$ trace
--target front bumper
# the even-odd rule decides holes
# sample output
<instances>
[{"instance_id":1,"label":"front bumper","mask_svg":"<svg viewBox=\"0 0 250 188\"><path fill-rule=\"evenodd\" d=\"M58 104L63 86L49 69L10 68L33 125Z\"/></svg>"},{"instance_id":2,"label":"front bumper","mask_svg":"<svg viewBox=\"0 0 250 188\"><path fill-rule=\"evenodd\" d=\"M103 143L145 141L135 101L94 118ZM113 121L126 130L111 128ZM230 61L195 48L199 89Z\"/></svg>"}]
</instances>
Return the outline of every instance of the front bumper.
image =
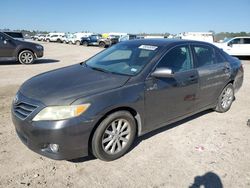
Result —
<instances>
[{"instance_id":1,"label":"front bumper","mask_svg":"<svg viewBox=\"0 0 250 188\"><path fill-rule=\"evenodd\" d=\"M30 116L24 119L18 117L14 109L15 103L12 106L12 120L15 126L17 134L21 140L27 147L33 151L49 158L57 160L66 160L73 159L86 156L89 154L89 150L88 145L91 132L94 126L94 120L87 120L81 116L65 120L55 121L32 121L31 117L33 118L36 111L30 114ZM58 144L59 148L58 152L54 152L50 149L49 144Z\"/></svg>"},{"instance_id":2,"label":"front bumper","mask_svg":"<svg viewBox=\"0 0 250 188\"><path fill-rule=\"evenodd\" d=\"M43 57L44 53L44 50L36 50L35 53L36 58L40 58Z\"/></svg>"}]
</instances>

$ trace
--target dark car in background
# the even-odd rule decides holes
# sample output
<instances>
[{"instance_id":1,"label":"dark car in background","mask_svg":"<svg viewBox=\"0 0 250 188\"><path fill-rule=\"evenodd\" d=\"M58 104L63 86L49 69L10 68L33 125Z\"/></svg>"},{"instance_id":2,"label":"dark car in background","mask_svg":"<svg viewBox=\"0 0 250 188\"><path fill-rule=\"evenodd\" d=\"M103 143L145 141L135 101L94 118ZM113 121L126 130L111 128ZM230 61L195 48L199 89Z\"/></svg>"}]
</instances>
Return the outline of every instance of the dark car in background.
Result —
<instances>
[{"instance_id":1,"label":"dark car in background","mask_svg":"<svg viewBox=\"0 0 250 188\"><path fill-rule=\"evenodd\" d=\"M81 42L80 44L84 46L98 46L103 48L112 46L113 45L119 42L119 36L111 35L109 37L105 38L101 37L103 36L99 34L94 34L92 35L91 35L87 37L82 37Z\"/></svg>"},{"instance_id":2,"label":"dark car in background","mask_svg":"<svg viewBox=\"0 0 250 188\"><path fill-rule=\"evenodd\" d=\"M43 46L38 44L33 43L12 38L12 37L2 32L0 32L0 62L3 61L17 61L23 64L32 64L36 58L39 58L43 56L44 50Z\"/></svg>"},{"instance_id":3,"label":"dark car in background","mask_svg":"<svg viewBox=\"0 0 250 188\"><path fill-rule=\"evenodd\" d=\"M106 48L104 47L109 47L113 45L118 43L119 41L119 36L115 35L110 35L106 38L101 38L98 40L99 46L99 47Z\"/></svg>"},{"instance_id":4,"label":"dark car in background","mask_svg":"<svg viewBox=\"0 0 250 188\"><path fill-rule=\"evenodd\" d=\"M95 35L91 35L88 37L82 37L81 42L80 44L84 46L99 46L99 39L103 38L102 37L102 35L98 34L93 34Z\"/></svg>"},{"instance_id":5,"label":"dark car in background","mask_svg":"<svg viewBox=\"0 0 250 188\"><path fill-rule=\"evenodd\" d=\"M25 145L35 152L53 159L73 159L91 154L100 159L108 161L117 159L126 153L131 146L135 138L156 129L180 120L207 109L213 109L218 112L225 112L229 110L234 99L235 93L241 86L243 82L243 69L240 61L230 56L218 48L211 44L203 42L180 40L154 39L124 41L103 51L82 63L41 74L30 79L21 86L13 101L12 108L12 119L19 137Z\"/></svg>"}]
</instances>

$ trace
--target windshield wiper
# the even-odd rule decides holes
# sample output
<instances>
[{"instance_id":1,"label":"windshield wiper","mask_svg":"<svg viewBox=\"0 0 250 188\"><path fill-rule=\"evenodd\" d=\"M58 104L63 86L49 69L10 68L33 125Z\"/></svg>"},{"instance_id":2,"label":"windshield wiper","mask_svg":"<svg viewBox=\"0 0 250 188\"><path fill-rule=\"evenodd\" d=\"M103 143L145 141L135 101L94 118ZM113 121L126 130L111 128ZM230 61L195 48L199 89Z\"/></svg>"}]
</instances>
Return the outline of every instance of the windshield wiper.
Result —
<instances>
[{"instance_id":1,"label":"windshield wiper","mask_svg":"<svg viewBox=\"0 0 250 188\"><path fill-rule=\"evenodd\" d=\"M97 67L93 67L86 65L92 69L96 70L101 72L110 73L110 72L104 69Z\"/></svg>"}]
</instances>

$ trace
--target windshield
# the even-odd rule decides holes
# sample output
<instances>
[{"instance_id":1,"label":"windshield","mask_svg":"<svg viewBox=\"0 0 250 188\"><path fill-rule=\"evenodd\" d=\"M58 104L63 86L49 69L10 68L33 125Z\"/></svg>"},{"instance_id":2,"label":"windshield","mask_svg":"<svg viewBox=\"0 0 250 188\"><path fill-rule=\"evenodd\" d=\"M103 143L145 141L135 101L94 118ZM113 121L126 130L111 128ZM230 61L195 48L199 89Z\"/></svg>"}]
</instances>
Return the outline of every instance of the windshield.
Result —
<instances>
[{"instance_id":1,"label":"windshield","mask_svg":"<svg viewBox=\"0 0 250 188\"><path fill-rule=\"evenodd\" d=\"M114 73L133 76L139 73L147 63L149 63L159 50L159 47L150 45L146 45L124 44L120 43L120 44L115 45L100 53L90 59L86 61L86 65L92 68L97 69L101 71Z\"/></svg>"},{"instance_id":2,"label":"windshield","mask_svg":"<svg viewBox=\"0 0 250 188\"><path fill-rule=\"evenodd\" d=\"M223 41L223 43L225 43L231 40L233 38L225 38Z\"/></svg>"}]
</instances>

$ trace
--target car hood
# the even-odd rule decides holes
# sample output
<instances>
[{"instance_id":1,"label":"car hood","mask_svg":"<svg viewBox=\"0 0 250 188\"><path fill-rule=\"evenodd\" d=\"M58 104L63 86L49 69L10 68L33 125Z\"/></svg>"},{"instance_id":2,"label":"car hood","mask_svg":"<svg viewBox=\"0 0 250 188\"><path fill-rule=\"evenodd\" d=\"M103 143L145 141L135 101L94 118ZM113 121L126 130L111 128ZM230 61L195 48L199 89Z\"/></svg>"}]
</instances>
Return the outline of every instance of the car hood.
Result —
<instances>
[{"instance_id":1,"label":"car hood","mask_svg":"<svg viewBox=\"0 0 250 188\"><path fill-rule=\"evenodd\" d=\"M83 65L79 64L47 72L36 76L28 80L21 86L20 91L23 95L29 98L37 100L48 106L55 105L68 105L80 98L106 91L112 89L120 87L126 83L129 78L129 76L118 75L109 73L101 72L97 70L94 70L89 67Z\"/></svg>"}]
</instances>

